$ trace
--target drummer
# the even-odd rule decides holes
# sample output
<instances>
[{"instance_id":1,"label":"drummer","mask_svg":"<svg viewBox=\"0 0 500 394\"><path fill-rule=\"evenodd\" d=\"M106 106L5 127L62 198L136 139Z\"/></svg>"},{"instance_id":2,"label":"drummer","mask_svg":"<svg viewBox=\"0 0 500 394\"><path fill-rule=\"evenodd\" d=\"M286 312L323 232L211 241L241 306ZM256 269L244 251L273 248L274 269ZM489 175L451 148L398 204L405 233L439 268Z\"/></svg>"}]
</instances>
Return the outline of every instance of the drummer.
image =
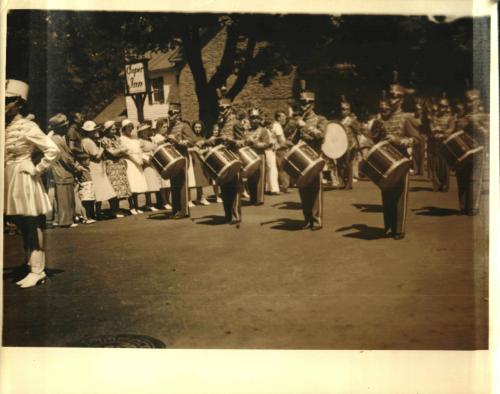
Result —
<instances>
[{"instance_id":1,"label":"drummer","mask_svg":"<svg viewBox=\"0 0 500 394\"><path fill-rule=\"evenodd\" d=\"M247 181L250 197L250 203L257 206L264 204L265 178L266 165L265 150L271 148L272 145L270 137L270 132L267 128L263 127L263 120L261 112L258 108L253 108L249 110L250 129L244 132L244 145L250 146L260 157L261 161L259 169L249 176Z\"/></svg>"},{"instance_id":2,"label":"drummer","mask_svg":"<svg viewBox=\"0 0 500 394\"><path fill-rule=\"evenodd\" d=\"M455 131L455 117L449 112L450 106L448 99L443 95L438 104L437 112L435 114L431 119L429 138L429 151L432 156L430 162L431 178L433 185L433 191L447 192L449 189L449 168L444 158L440 152L442 141Z\"/></svg>"},{"instance_id":3,"label":"drummer","mask_svg":"<svg viewBox=\"0 0 500 394\"><path fill-rule=\"evenodd\" d=\"M190 216L189 205L189 191L188 187L187 176L189 157L188 148L193 146L201 139L193 132L189 123L182 120L181 113L181 103L170 103L168 112L169 120L168 136L167 140L173 144L186 159L186 165L183 171L171 178L171 194L173 219L180 219L188 218Z\"/></svg>"},{"instance_id":4,"label":"drummer","mask_svg":"<svg viewBox=\"0 0 500 394\"><path fill-rule=\"evenodd\" d=\"M412 114L403 112L402 107L403 100L405 93L405 88L396 82L390 86L389 102L382 101L380 104L381 112L381 116L378 120L377 125L372 131L373 138L376 143L382 140L387 140L399 150L404 156L408 157L408 152L407 148L413 144L415 138L419 137L417 126L415 119ZM385 232L390 234L396 241L405 238L405 224L407 205L409 176L407 172L394 187L382 192L382 197L384 220Z\"/></svg>"},{"instance_id":5,"label":"drummer","mask_svg":"<svg viewBox=\"0 0 500 394\"><path fill-rule=\"evenodd\" d=\"M301 81L302 90L299 97L300 113L296 123L297 127L295 141L301 140L306 143L320 155L325 130L328 123L326 118L316 114L314 110L315 100L315 93L305 90L305 81ZM305 221L303 229L321 230L322 226L323 207L322 198L322 175L320 172L317 177L307 186L299 188L299 193L301 200L303 213Z\"/></svg>"},{"instance_id":6,"label":"drummer","mask_svg":"<svg viewBox=\"0 0 500 394\"><path fill-rule=\"evenodd\" d=\"M216 124L219 130L217 136L213 136L209 139L205 141L204 145L209 145L213 146L221 143L227 146L232 151L237 152L237 138L235 135L235 129L238 123L238 119L232 109L232 104L230 99L220 96L218 103L218 116ZM239 224L242 218L241 211L241 197L243 190L242 174L238 173L232 180L220 185L220 194L223 204L225 216L225 222L229 224Z\"/></svg>"},{"instance_id":7,"label":"drummer","mask_svg":"<svg viewBox=\"0 0 500 394\"><path fill-rule=\"evenodd\" d=\"M478 156L471 165L462 166L456 169L456 174L460 208L460 213L472 216L479 214L479 207L481 191L481 185L485 162L488 158L489 119L489 115L480 111L480 92L475 89L471 89L466 92L465 116L460 122L464 132L468 134L476 140L479 144L484 146L484 156Z\"/></svg>"},{"instance_id":8,"label":"drummer","mask_svg":"<svg viewBox=\"0 0 500 394\"><path fill-rule=\"evenodd\" d=\"M351 111L351 104L347 101L346 97L342 94L340 105L340 123L344 126L348 139L348 148L345 154L337 160L340 176L343 182L343 188L351 191L353 183L353 167L356 154L360 149L358 138L358 136L362 134L363 126L357 119L356 115Z\"/></svg>"}]
</instances>

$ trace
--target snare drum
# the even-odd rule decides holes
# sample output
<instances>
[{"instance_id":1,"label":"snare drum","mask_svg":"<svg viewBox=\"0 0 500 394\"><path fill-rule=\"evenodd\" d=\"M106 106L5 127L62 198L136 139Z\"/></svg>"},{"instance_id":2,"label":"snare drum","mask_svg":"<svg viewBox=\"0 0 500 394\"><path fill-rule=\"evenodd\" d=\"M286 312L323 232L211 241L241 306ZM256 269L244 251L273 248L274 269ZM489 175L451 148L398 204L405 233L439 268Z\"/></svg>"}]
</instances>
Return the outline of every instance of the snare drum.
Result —
<instances>
[{"instance_id":1,"label":"snare drum","mask_svg":"<svg viewBox=\"0 0 500 394\"><path fill-rule=\"evenodd\" d=\"M439 150L442 155L450 167L455 168L462 165L471 160L473 156L483 151L483 146L479 146L474 139L463 131L459 131L452 134L442 142L442 144Z\"/></svg>"},{"instance_id":2,"label":"snare drum","mask_svg":"<svg viewBox=\"0 0 500 394\"><path fill-rule=\"evenodd\" d=\"M238 150L240 160L243 164L243 176L248 177L254 174L261 164L262 161L259 155L250 147L243 147Z\"/></svg>"},{"instance_id":3,"label":"snare drum","mask_svg":"<svg viewBox=\"0 0 500 394\"><path fill-rule=\"evenodd\" d=\"M411 167L411 161L406 157L388 141L381 141L372 147L368 152L365 159L360 164L360 170L381 189L384 190L392 188L404 177Z\"/></svg>"},{"instance_id":4,"label":"snare drum","mask_svg":"<svg viewBox=\"0 0 500 394\"><path fill-rule=\"evenodd\" d=\"M218 145L208 151L204 158L204 164L215 181L219 184L224 184L234 179L234 178L240 170L242 166L242 164L238 157L232 152L222 145Z\"/></svg>"},{"instance_id":5,"label":"snare drum","mask_svg":"<svg viewBox=\"0 0 500 394\"><path fill-rule=\"evenodd\" d=\"M186 161L185 157L181 154L170 144L164 144L155 149L152 158L151 163L160 174L163 179L168 179L172 177L177 175L186 165Z\"/></svg>"},{"instance_id":6,"label":"snare drum","mask_svg":"<svg viewBox=\"0 0 500 394\"><path fill-rule=\"evenodd\" d=\"M318 155L311 147L304 142L300 142L290 149L284 157L284 169L291 177L296 178L296 185L299 187L304 187L310 184L315 177L321 172L325 164L325 160Z\"/></svg>"}]
</instances>

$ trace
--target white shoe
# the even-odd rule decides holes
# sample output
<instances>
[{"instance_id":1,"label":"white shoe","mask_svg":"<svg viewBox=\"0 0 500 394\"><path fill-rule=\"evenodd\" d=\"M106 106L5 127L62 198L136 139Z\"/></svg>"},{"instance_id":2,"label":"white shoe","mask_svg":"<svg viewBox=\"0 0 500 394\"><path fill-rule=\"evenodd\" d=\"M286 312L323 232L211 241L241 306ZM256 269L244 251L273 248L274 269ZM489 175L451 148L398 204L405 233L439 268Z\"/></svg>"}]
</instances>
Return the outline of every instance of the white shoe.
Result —
<instances>
[{"instance_id":1,"label":"white shoe","mask_svg":"<svg viewBox=\"0 0 500 394\"><path fill-rule=\"evenodd\" d=\"M130 213L133 215L137 215L138 213L138 211L137 210L133 208L134 209L130 209Z\"/></svg>"},{"instance_id":2,"label":"white shoe","mask_svg":"<svg viewBox=\"0 0 500 394\"><path fill-rule=\"evenodd\" d=\"M96 223L96 220L92 219L86 219L84 222L84 224L91 224Z\"/></svg>"},{"instance_id":3,"label":"white shoe","mask_svg":"<svg viewBox=\"0 0 500 394\"><path fill-rule=\"evenodd\" d=\"M43 284L47 275L43 271L39 274L31 272L21 281L20 287L23 288L28 288L36 286L39 282Z\"/></svg>"},{"instance_id":4,"label":"white shoe","mask_svg":"<svg viewBox=\"0 0 500 394\"><path fill-rule=\"evenodd\" d=\"M196 207L195 206L195 204L191 201L189 201L188 206L190 208Z\"/></svg>"},{"instance_id":5,"label":"white shoe","mask_svg":"<svg viewBox=\"0 0 500 394\"><path fill-rule=\"evenodd\" d=\"M203 198L199 200L198 199L197 204L206 206L210 205L210 202L205 198Z\"/></svg>"},{"instance_id":6,"label":"white shoe","mask_svg":"<svg viewBox=\"0 0 500 394\"><path fill-rule=\"evenodd\" d=\"M73 223L68 227L73 228L78 227L78 224L77 223Z\"/></svg>"},{"instance_id":7,"label":"white shoe","mask_svg":"<svg viewBox=\"0 0 500 394\"><path fill-rule=\"evenodd\" d=\"M171 205L167 203L167 204L164 205L164 209L170 211L172 210L172 206Z\"/></svg>"},{"instance_id":8,"label":"white shoe","mask_svg":"<svg viewBox=\"0 0 500 394\"><path fill-rule=\"evenodd\" d=\"M249 195L246 191L242 193L242 197L244 198L248 198L247 199L251 197Z\"/></svg>"},{"instance_id":9,"label":"white shoe","mask_svg":"<svg viewBox=\"0 0 500 394\"><path fill-rule=\"evenodd\" d=\"M115 216L115 218L122 218L125 216L123 214L117 213Z\"/></svg>"},{"instance_id":10,"label":"white shoe","mask_svg":"<svg viewBox=\"0 0 500 394\"><path fill-rule=\"evenodd\" d=\"M158 209L156 207L152 206L151 205L150 210L154 212L158 211Z\"/></svg>"},{"instance_id":11,"label":"white shoe","mask_svg":"<svg viewBox=\"0 0 500 394\"><path fill-rule=\"evenodd\" d=\"M216 198L216 203L221 203L224 201L219 197Z\"/></svg>"},{"instance_id":12,"label":"white shoe","mask_svg":"<svg viewBox=\"0 0 500 394\"><path fill-rule=\"evenodd\" d=\"M139 209L138 209L135 211L139 214L141 214L145 212Z\"/></svg>"}]
</instances>

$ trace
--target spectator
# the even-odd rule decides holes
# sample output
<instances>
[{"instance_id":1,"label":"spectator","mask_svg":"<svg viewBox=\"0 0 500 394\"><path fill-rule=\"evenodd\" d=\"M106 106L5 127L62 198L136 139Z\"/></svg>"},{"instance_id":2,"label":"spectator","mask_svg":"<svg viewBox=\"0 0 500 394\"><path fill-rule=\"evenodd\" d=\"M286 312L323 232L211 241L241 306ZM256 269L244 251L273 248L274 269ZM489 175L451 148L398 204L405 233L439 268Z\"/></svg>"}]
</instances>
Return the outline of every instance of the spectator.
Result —
<instances>
[{"instance_id":1,"label":"spectator","mask_svg":"<svg viewBox=\"0 0 500 394\"><path fill-rule=\"evenodd\" d=\"M90 165L90 156L83 152L76 153L76 159L82 167L83 169L77 177L77 188L79 197L86 212L86 217L82 223L91 224L96 222L95 217L96 219L95 208L96 200L95 191L91 176L89 167Z\"/></svg>"},{"instance_id":2,"label":"spectator","mask_svg":"<svg viewBox=\"0 0 500 394\"><path fill-rule=\"evenodd\" d=\"M281 185L280 182L280 176L279 172L284 172L283 167L284 148L286 148L286 143L284 135L283 128L286 122L286 114L282 111L275 111L275 120L270 126L270 136L272 147L265 151L266 159L266 188L269 193L276 195L280 194L280 189L286 190L288 186L283 180L283 173L281 176ZM280 163L281 170L278 166L278 155L280 155Z\"/></svg>"},{"instance_id":3,"label":"spectator","mask_svg":"<svg viewBox=\"0 0 500 394\"><path fill-rule=\"evenodd\" d=\"M147 185L147 192L145 193L146 201L146 209L153 211L159 210L153 205L151 197L153 193L156 195L156 205L161 207L163 205L161 199L160 191L161 185L161 177L158 172L150 163L153 153L157 145L151 141L151 135L152 131L150 126L147 124L142 124L138 130L138 135L143 155L144 164L143 165L145 178Z\"/></svg>"},{"instance_id":4,"label":"spectator","mask_svg":"<svg viewBox=\"0 0 500 394\"><path fill-rule=\"evenodd\" d=\"M210 185L210 178L204 167L200 149L195 147L189 149L189 157L188 180L189 188L193 187L196 188L196 199L195 203L199 205L210 205L203 193L203 187ZM192 125L193 132L201 139L205 139L204 135L205 135L203 124L199 121L195 121Z\"/></svg>"}]
</instances>

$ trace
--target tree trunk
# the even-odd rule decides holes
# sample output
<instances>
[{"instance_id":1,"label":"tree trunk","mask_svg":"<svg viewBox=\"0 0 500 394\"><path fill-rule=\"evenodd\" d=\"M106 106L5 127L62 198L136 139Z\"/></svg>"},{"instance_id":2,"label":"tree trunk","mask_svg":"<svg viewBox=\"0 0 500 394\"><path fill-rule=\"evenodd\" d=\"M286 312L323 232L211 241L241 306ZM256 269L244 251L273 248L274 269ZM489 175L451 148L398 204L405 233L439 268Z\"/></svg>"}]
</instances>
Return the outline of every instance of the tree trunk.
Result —
<instances>
[{"instance_id":1,"label":"tree trunk","mask_svg":"<svg viewBox=\"0 0 500 394\"><path fill-rule=\"evenodd\" d=\"M207 135L211 135L212 128L215 123L217 119L218 111L218 100L215 88L211 90L208 86L204 89L204 93L198 94L199 110L199 117L205 126Z\"/></svg>"}]
</instances>

